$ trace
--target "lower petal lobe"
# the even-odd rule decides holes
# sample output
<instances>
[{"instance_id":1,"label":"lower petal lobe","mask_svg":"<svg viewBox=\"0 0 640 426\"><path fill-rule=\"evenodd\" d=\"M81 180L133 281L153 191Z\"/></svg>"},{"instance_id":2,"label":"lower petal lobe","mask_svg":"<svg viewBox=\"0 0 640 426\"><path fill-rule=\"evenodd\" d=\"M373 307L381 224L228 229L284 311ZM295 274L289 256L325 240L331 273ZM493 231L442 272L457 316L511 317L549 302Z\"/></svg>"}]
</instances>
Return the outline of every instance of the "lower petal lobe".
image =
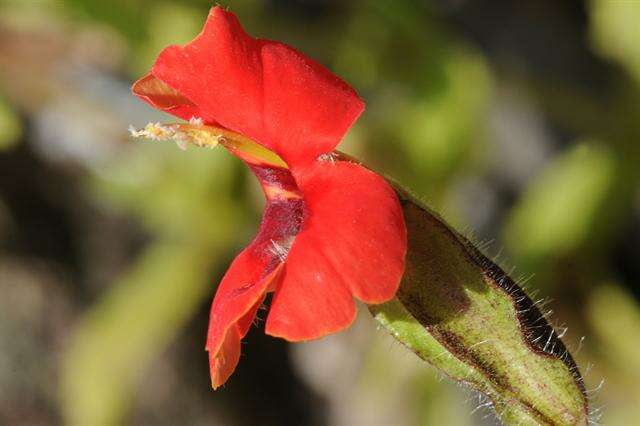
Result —
<instances>
[{"instance_id":1,"label":"lower petal lobe","mask_svg":"<svg viewBox=\"0 0 640 426\"><path fill-rule=\"evenodd\" d=\"M240 359L241 340L248 332L256 316L258 310L265 298L263 294L237 322L230 324L224 332L216 331L212 321L210 324L209 338L213 340L207 342L207 349L209 352L209 361L212 387L215 389L225 383L234 371ZM267 277L263 280L262 285L257 286L256 290L262 289L275 279L280 271L282 264L279 264L277 268ZM209 343L213 344L216 339L221 340L222 343L214 350L209 350Z\"/></svg>"},{"instance_id":2,"label":"lower petal lobe","mask_svg":"<svg viewBox=\"0 0 640 426\"><path fill-rule=\"evenodd\" d=\"M312 167L296 173L296 182L305 199L307 213L302 228L291 247L284 270L274 297L266 326L266 333L293 341L313 339L346 328L356 316L353 296L369 304L381 303L392 298L397 290L403 272L406 249L406 230L401 208L395 192L382 177L357 164L345 161L319 161Z\"/></svg>"},{"instance_id":3,"label":"lower petal lobe","mask_svg":"<svg viewBox=\"0 0 640 426\"><path fill-rule=\"evenodd\" d=\"M240 253L232 263L218 287L211 309L206 349L209 353L212 383L215 388L224 383L236 367L240 354L240 340L246 334L267 291L274 288L281 274L290 243L299 230L303 219L304 209L304 201L293 192L295 188L288 187L286 182L280 185L266 181L263 177L262 181L266 193L274 194L273 198L268 198L259 232L251 244ZM280 171L276 168L266 171L252 165L253 170L258 176L262 172L274 177Z\"/></svg>"}]
</instances>

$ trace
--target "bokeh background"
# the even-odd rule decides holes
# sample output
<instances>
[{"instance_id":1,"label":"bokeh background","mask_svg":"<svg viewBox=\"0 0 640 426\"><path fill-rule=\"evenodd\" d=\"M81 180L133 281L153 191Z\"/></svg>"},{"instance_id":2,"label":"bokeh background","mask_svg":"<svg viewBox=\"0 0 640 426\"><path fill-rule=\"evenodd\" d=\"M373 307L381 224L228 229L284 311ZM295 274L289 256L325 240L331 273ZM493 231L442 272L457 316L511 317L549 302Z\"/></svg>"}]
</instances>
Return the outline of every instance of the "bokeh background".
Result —
<instances>
[{"instance_id":1,"label":"bokeh background","mask_svg":"<svg viewBox=\"0 0 640 426\"><path fill-rule=\"evenodd\" d=\"M496 424L480 397L448 381L390 339L364 311L349 331L307 344L291 345L264 335L258 326L247 336L239 370L221 391L211 392L204 344L209 306L216 284L232 258L251 238L258 225L263 201L257 185L239 161L221 150L178 150L174 145L129 140L126 127L167 118L131 96L129 84L147 70L163 46L189 41L199 31L212 2L204 0L1 0L0 5L0 425L363 425L473 425ZM232 0L221 2L237 14L250 33L287 42L320 61L351 83L367 101L367 111L340 147L411 187L461 231L486 244L486 251L514 270L563 331L584 375L592 399L593 419L612 425L640 424L640 1L472 0L408 1Z\"/></svg>"}]
</instances>

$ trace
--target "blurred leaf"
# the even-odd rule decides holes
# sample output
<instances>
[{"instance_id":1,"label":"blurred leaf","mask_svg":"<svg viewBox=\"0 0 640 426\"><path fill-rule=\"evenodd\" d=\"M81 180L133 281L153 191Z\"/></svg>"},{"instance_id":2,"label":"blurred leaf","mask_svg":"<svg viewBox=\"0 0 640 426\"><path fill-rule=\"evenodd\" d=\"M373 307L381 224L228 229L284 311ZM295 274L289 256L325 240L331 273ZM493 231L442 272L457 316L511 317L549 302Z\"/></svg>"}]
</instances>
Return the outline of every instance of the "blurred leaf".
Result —
<instances>
[{"instance_id":1,"label":"blurred leaf","mask_svg":"<svg viewBox=\"0 0 640 426\"><path fill-rule=\"evenodd\" d=\"M81 14L87 17L110 25L132 40L141 39L145 36L144 20L140 20L146 17L149 10L153 10L155 3L147 0L139 0L135 1L127 0L97 1L75 0L63 0L76 15Z\"/></svg>"},{"instance_id":2,"label":"blurred leaf","mask_svg":"<svg viewBox=\"0 0 640 426\"><path fill-rule=\"evenodd\" d=\"M591 294L587 309L589 321L600 341L599 349L603 355L611 360L611 364L618 366L621 374L632 383L637 383L640 378L640 340L640 306L634 301L634 297L619 286L612 284L607 284L596 287Z\"/></svg>"},{"instance_id":3,"label":"blurred leaf","mask_svg":"<svg viewBox=\"0 0 640 426\"><path fill-rule=\"evenodd\" d=\"M462 426L474 424L473 417L469 415L474 406L462 402L466 393L453 383L445 381L425 368L420 359L410 356L404 347L390 347L389 337L378 332L372 339L371 345L360 362L362 366L361 377L356 389L360 400L371 401L367 414L371 424L441 425ZM391 364L395 368L388 368Z\"/></svg>"},{"instance_id":4,"label":"blurred leaf","mask_svg":"<svg viewBox=\"0 0 640 426\"><path fill-rule=\"evenodd\" d=\"M13 148L18 143L20 138L22 135L22 126L19 118L7 103L0 98L0 152L6 150Z\"/></svg>"},{"instance_id":5,"label":"blurred leaf","mask_svg":"<svg viewBox=\"0 0 640 426\"><path fill-rule=\"evenodd\" d=\"M601 54L617 61L624 65L640 85L640 24L640 2L632 1L590 0L591 34L595 47Z\"/></svg>"},{"instance_id":6,"label":"blurred leaf","mask_svg":"<svg viewBox=\"0 0 640 426\"><path fill-rule=\"evenodd\" d=\"M635 425L640 417L640 384L640 346L640 307L631 294L615 283L605 283L595 288L590 295L586 308L587 317L596 339L592 349L600 354L602 360L595 365L601 374L607 374L598 386L594 388L595 396L601 404L606 404L605 418L607 425L618 426Z\"/></svg>"},{"instance_id":7,"label":"blurred leaf","mask_svg":"<svg viewBox=\"0 0 640 426\"><path fill-rule=\"evenodd\" d=\"M4 242L7 232L12 224L12 219L9 211L5 203L0 196L0 247Z\"/></svg>"},{"instance_id":8,"label":"blurred leaf","mask_svg":"<svg viewBox=\"0 0 640 426\"><path fill-rule=\"evenodd\" d=\"M209 276L211 259L215 257L215 249L197 241L185 241L181 243L159 242L148 248L138 261L81 320L70 341L63 360L61 383L64 416L68 425L91 426L120 424L122 418L131 402L137 381L151 360L158 355L191 316L195 309L212 291ZM203 363L207 359L203 349Z\"/></svg>"},{"instance_id":9,"label":"blurred leaf","mask_svg":"<svg viewBox=\"0 0 640 426\"><path fill-rule=\"evenodd\" d=\"M199 33L206 16L205 12L182 3L166 2L158 2L145 14L148 20L147 27L148 38L140 46L132 67L136 75L142 75L148 71L162 49L170 45L178 45L187 43Z\"/></svg>"},{"instance_id":10,"label":"blurred leaf","mask_svg":"<svg viewBox=\"0 0 640 426\"><path fill-rule=\"evenodd\" d=\"M213 288L209 278L211 263L222 250L229 247L238 237L239 223L245 217L239 210L239 202L232 197L236 160L223 152L212 152L205 149L191 148L184 152L169 143L138 142L129 144L121 155L105 166L88 188L95 198L135 213L160 240L151 244L128 272L116 282L80 322L64 358L62 385L64 414L70 425L104 425L119 424L132 400L136 384L146 365L163 350ZM207 359L203 349L203 363Z\"/></svg>"},{"instance_id":11,"label":"blurred leaf","mask_svg":"<svg viewBox=\"0 0 640 426\"><path fill-rule=\"evenodd\" d=\"M401 130L401 135L412 166L420 177L431 179L441 179L446 177L462 164L472 145L478 137L478 131L488 109L491 81L489 72L482 56L457 46L453 46L441 58L440 66L443 72L442 86L437 86L428 91L420 101L412 105L399 118L403 122L396 127Z\"/></svg>"},{"instance_id":12,"label":"blurred leaf","mask_svg":"<svg viewBox=\"0 0 640 426\"><path fill-rule=\"evenodd\" d=\"M574 250L584 244L595 228L595 222L600 211L606 207L607 197L612 188L616 165L613 155L605 147L594 145L578 145L552 161L542 173L529 186L510 214L506 228L505 241L511 252L521 259L537 259L547 256L563 255Z\"/></svg>"},{"instance_id":13,"label":"blurred leaf","mask_svg":"<svg viewBox=\"0 0 640 426\"><path fill-rule=\"evenodd\" d=\"M385 304L369 306L376 318L400 342L452 378L469 384L489 396L499 418L506 424L542 424L565 425L587 424L587 403L580 375L574 362L557 335L525 293L506 274L436 216L418 204L412 197L400 192L407 226L409 243L405 271L396 299Z\"/></svg>"},{"instance_id":14,"label":"blurred leaf","mask_svg":"<svg viewBox=\"0 0 640 426\"><path fill-rule=\"evenodd\" d=\"M0 17L3 25L9 25L10 27L24 29L33 28L37 26L42 26L53 21L64 21L64 9L58 0L2 0L0 3Z\"/></svg>"},{"instance_id":15,"label":"blurred leaf","mask_svg":"<svg viewBox=\"0 0 640 426\"><path fill-rule=\"evenodd\" d=\"M182 236L189 235L208 236L213 240L225 237L229 230L235 228L239 218L243 217L237 201L232 198L233 182L235 168L240 163L225 152L191 148L184 152L169 143L161 144L150 142L135 142L108 166L101 173L92 183L90 190L97 199L110 202L119 207L136 213L150 229L161 234Z\"/></svg>"},{"instance_id":16,"label":"blurred leaf","mask_svg":"<svg viewBox=\"0 0 640 426\"><path fill-rule=\"evenodd\" d=\"M380 77L381 55L391 34L391 28L384 26L367 7L362 10L352 18L336 51L333 70L352 85L361 91L374 87Z\"/></svg>"}]
</instances>

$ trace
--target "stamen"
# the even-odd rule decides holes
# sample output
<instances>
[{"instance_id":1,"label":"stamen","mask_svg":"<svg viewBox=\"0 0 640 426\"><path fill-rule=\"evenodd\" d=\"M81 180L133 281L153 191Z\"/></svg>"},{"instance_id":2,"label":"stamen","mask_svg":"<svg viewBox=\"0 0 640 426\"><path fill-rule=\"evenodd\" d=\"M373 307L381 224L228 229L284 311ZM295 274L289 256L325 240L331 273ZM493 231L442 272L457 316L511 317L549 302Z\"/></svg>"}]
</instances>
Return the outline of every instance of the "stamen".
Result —
<instances>
[{"instance_id":1,"label":"stamen","mask_svg":"<svg viewBox=\"0 0 640 426\"><path fill-rule=\"evenodd\" d=\"M278 155L250 139L244 136L229 130L209 125L204 125L202 119L193 116L188 123L172 123L168 124L150 123L140 130L130 126L129 131L133 138L146 138L156 141L174 140L182 150L189 144L199 147L207 147L212 148L221 145L250 164L274 166L287 169L287 165Z\"/></svg>"},{"instance_id":2,"label":"stamen","mask_svg":"<svg viewBox=\"0 0 640 426\"><path fill-rule=\"evenodd\" d=\"M272 245L271 249L270 247L270 252L278 257L281 262L285 261L288 254L289 248L284 246L277 242L272 239L270 241Z\"/></svg>"},{"instance_id":3,"label":"stamen","mask_svg":"<svg viewBox=\"0 0 640 426\"><path fill-rule=\"evenodd\" d=\"M331 164L335 164L339 156L335 153L331 152L329 153L324 153L318 156L318 160L323 161L330 162Z\"/></svg>"},{"instance_id":4,"label":"stamen","mask_svg":"<svg viewBox=\"0 0 640 426\"><path fill-rule=\"evenodd\" d=\"M144 137L156 141L174 140L181 149L185 150L188 144L192 144L199 147L208 147L213 148L217 146L223 136L219 133L211 131L209 127L201 124L201 119L192 118L188 124L172 124L148 123L143 130L137 130L131 125L129 129L131 135L136 138Z\"/></svg>"},{"instance_id":5,"label":"stamen","mask_svg":"<svg viewBox=\"0 0 640 426\"><path fill-rule=\"evenodd\" d=\"M279 258L280 262L285 262L286 259L295 239L295 234L289 235L283 237L277 241L273 239L270 239L271 247L268 248L268 251Z\"/></svg>"},{"instance_id":6,"label":"stamen","mask_svg":"<svg viewBox=\"0 0 640 426\"><path fill-rule=\"evenodd\" d=\"M134 127L130 125L129 127L129 131L132 137L137 138L142 137L147 138L153 140L166 140L172 138L175 134L175 128L161 124L162 123L148 123L142 130L138 130Z\"/></svg>"}]
</instances>

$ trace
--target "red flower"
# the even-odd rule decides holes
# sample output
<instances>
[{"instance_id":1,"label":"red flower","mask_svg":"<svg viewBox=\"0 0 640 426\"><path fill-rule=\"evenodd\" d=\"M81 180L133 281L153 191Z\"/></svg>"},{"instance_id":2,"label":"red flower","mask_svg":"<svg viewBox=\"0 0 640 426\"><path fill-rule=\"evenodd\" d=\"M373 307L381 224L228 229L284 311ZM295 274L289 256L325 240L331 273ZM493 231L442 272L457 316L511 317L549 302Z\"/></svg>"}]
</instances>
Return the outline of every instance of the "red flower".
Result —
<instances>
[{"instance_id":1,"label":"red flower","mask_svg":"<svg viewBox=\"0 0 640 426\"><path fill-rule=\"evenodd\" d=\"M353 89L322 66L282 43L253 38L246 34L233 14L216 7L211 10L202 33L184 47L170 46L160 54L150 73L133 85L134 93L153 106L184 119L199 118L207 125L221 127L223 134L239 133L277 154L284 162L251 155L230 144L225 145L246 162L261 183L267 202L259 232L251 244L234 260L219 286L212 307L206 348L209 352L213 388L223 384L235 369L240 355L240 345L267 293L275 292L266 324L266 333L293 341L313 339L347 328L356 315L354 297L368 304L382 303L394 297L403 273L406 248L406 230L399 202L393 190L382 177L353 162L337 159L331 154L343 136L364 109L364 105Z\"/></svg>"}]
</instances>

